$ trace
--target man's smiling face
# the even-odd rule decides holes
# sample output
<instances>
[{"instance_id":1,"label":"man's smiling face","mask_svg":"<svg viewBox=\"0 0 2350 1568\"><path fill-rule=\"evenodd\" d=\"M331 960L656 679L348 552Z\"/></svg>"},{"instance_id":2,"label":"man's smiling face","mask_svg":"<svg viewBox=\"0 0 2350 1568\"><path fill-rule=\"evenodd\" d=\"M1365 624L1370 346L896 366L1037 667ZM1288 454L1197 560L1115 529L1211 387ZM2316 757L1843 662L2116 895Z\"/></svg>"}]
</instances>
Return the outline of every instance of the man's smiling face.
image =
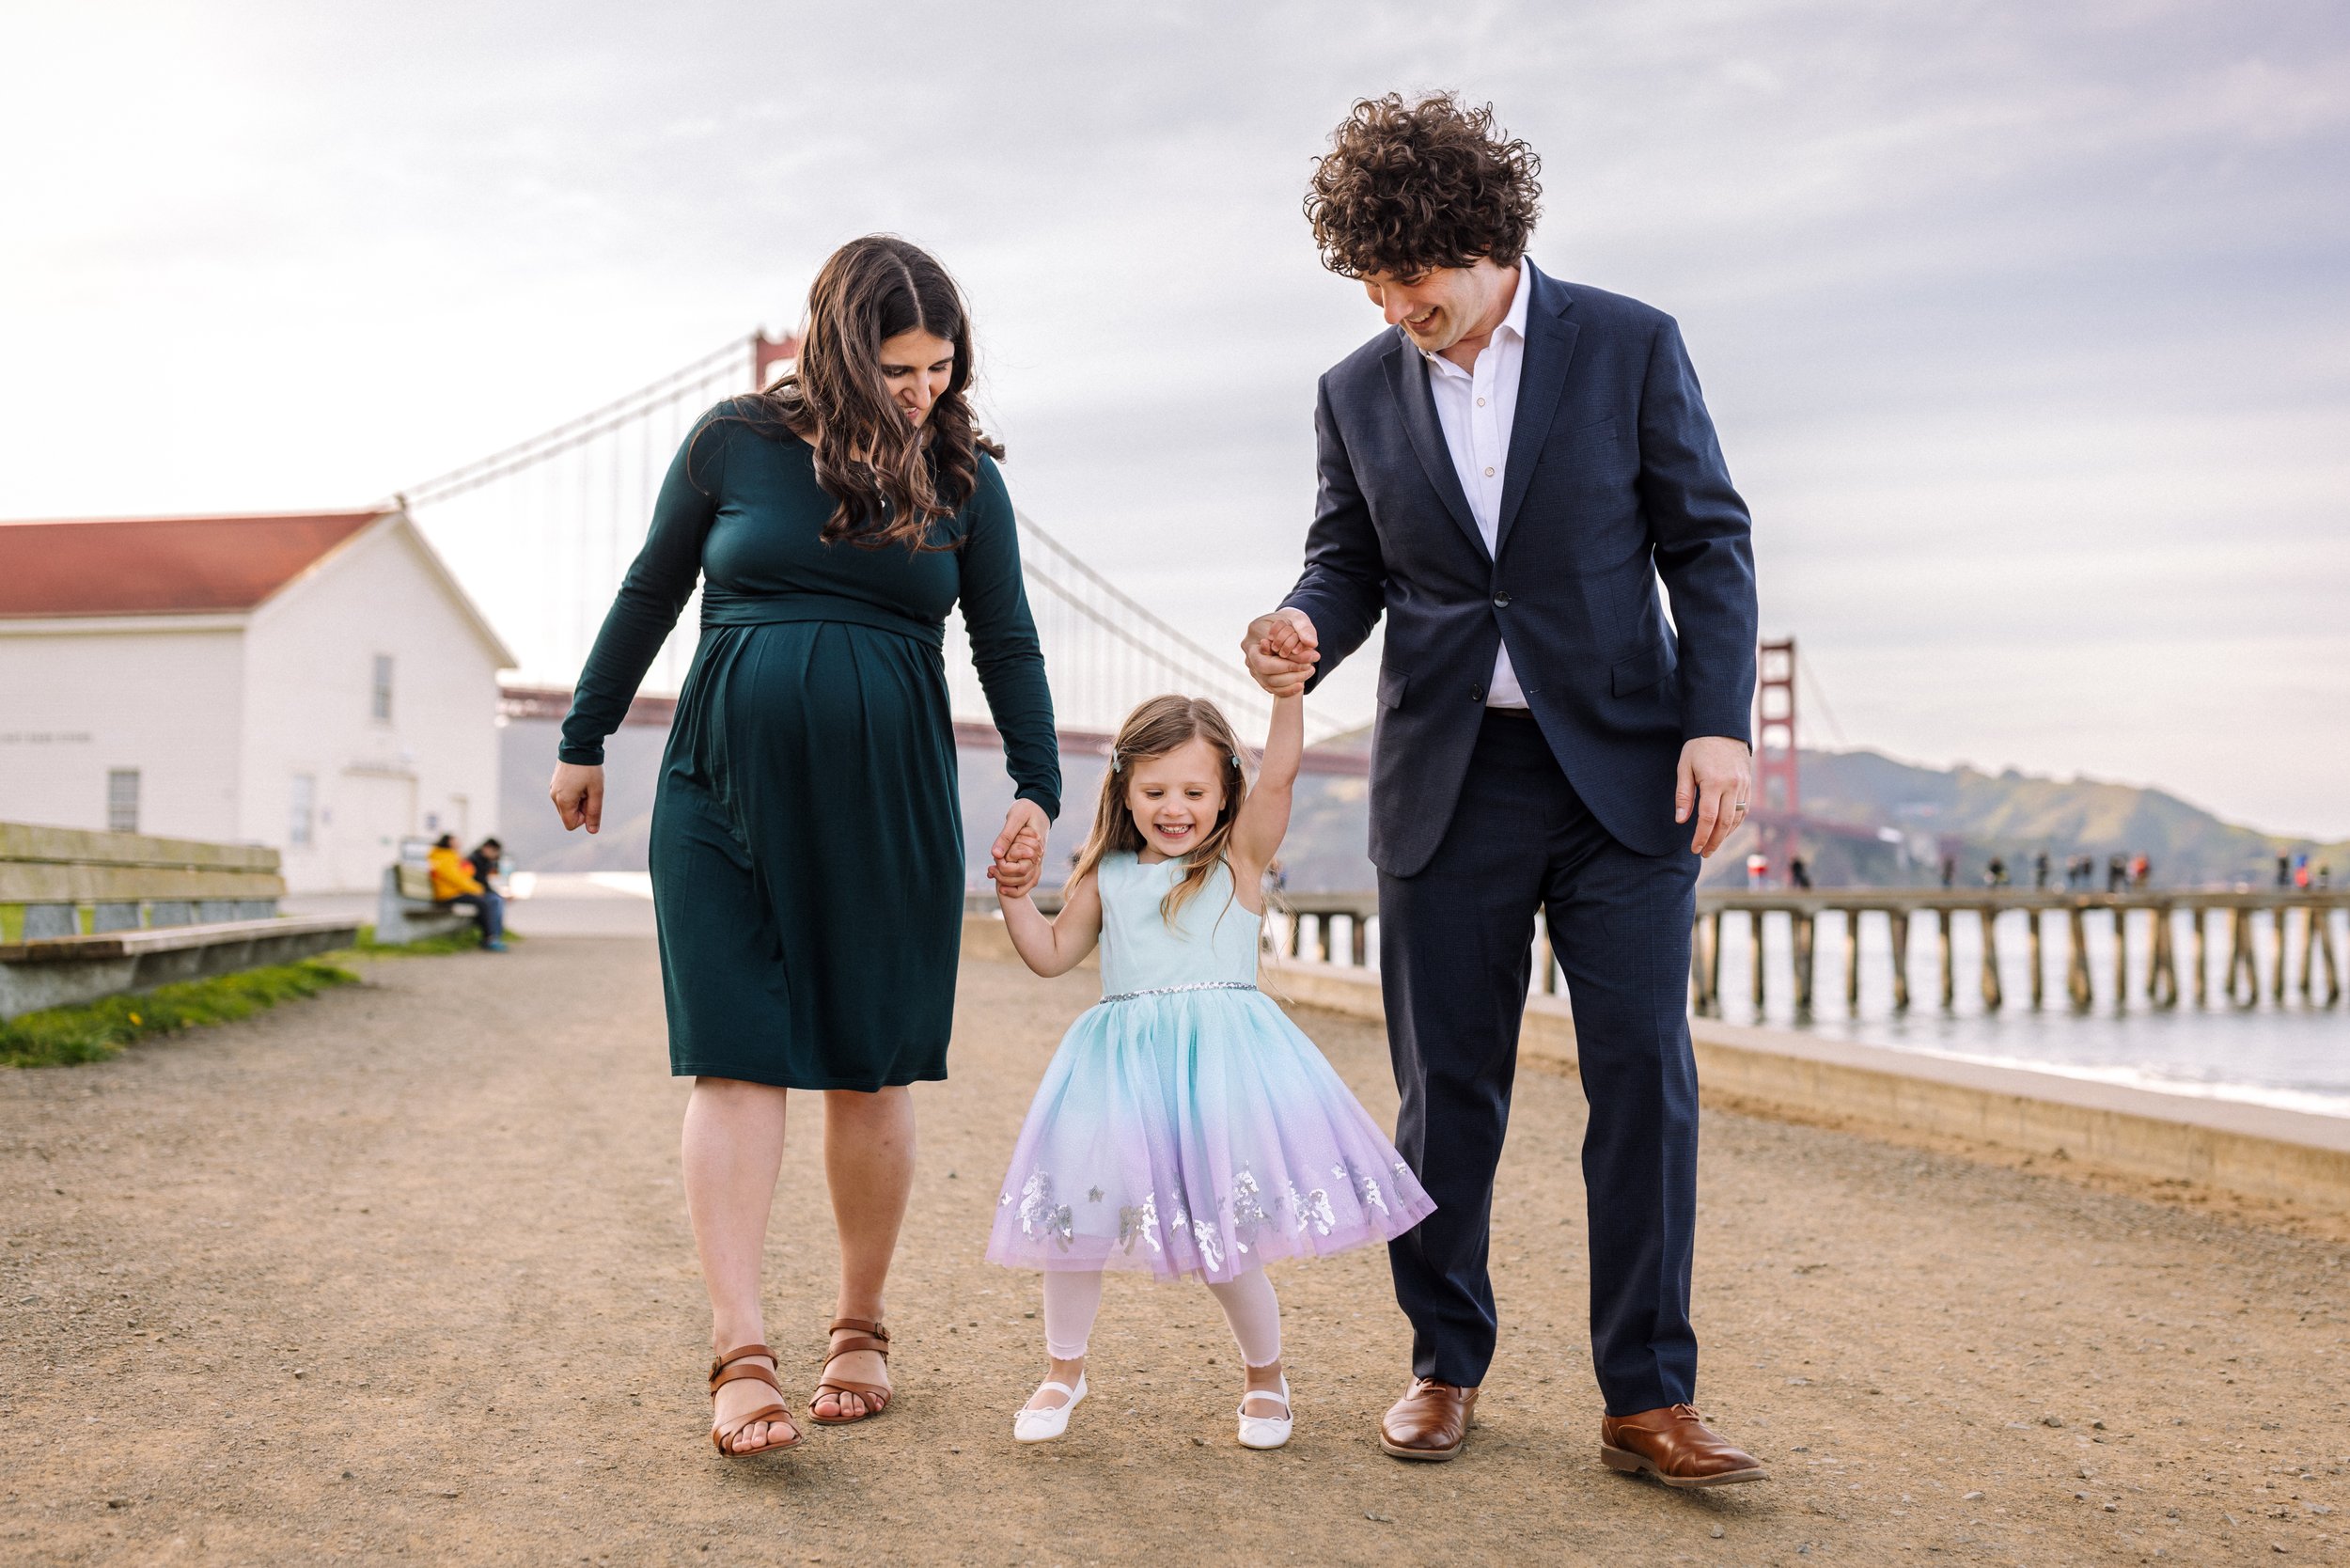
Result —
<instances>
[{"instance_id":1,"label":"man's smiling face","mask_svg":"<svg viewBox=\"0 0 2350 1568\"><path fill-rule=\"evenodd\" d=\"M1496 314L1496 302L1507 298L1500 291L1514 282L1515 270L1498 268L1488 259L1480 258L1469 267L1432 268L1409 277L1392 273L1367 274L1360 278L1371 302L1381 307L1389 324L1401 326L1423 353L1442 353L1480 328L1491 331L1487 318Z\"/></svg>"}]
</instances>

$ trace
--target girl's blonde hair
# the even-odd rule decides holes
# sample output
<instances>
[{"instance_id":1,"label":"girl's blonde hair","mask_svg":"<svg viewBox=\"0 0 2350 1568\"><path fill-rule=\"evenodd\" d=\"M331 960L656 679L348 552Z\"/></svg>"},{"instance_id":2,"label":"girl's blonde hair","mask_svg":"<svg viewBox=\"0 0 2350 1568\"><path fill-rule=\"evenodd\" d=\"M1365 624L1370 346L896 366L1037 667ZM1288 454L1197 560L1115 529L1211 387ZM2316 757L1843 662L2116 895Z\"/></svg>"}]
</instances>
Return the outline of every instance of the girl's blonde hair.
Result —
<instances>
[{"instance_id":1,"label":"girl's blonde hair","mask_svg":"<svg viewBox=\"0 0 2350 1568\"><path fill-rule=\"evenodd\" d=\"M1069 880L1071 887L1096 870L1105 855L1121 852L1138 854L1149 846L1126 802L1126 789L1136 762L1167 756L1196 739L1206 741L1218 757L1225 796L1216 822L1186 857L1184 874L1162 902L1163 915L1170 923L1183 907L1204 888L1216 867L1225 861L1232 830L1247 789L1239 743L1228 720L1211 700L1163 695L1144 701L1121 723L1112 746L1110 768L1104 774L1092 828Z\"/></svg>"}]
</instances>

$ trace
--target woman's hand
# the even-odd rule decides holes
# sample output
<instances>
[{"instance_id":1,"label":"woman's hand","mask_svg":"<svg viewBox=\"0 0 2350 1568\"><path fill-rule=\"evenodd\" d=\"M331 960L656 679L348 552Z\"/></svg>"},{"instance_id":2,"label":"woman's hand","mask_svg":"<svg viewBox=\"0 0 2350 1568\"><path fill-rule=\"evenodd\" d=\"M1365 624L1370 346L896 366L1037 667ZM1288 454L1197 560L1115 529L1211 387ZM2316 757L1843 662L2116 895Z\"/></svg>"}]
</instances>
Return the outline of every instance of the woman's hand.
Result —
<instances>
[{"instance_id":1,"label":"woman's hand","mask_svg":"<svg viewBox=\"0 0 2350 1568\"><path fill-rule=\"evenodd\" d=\"M988 876L996 883L1000 898L1025 897L1041 879L1043 848L1049 823L1038 804L1024 798L1015 800L1007 815L1004 829L993 845Z\"/></svg>"},{"instance_id":2,"label":"woman's hand","mask_svg":"<svg viewBox=\"0 0 2350 1568\"><path fill-rule=\"evenodd\" d=\"M567 832L584 825L590 834L599 832L604 790L603 772L602 766L557 762L550 786L550 797Z\"/></svg>"}]
</instances>

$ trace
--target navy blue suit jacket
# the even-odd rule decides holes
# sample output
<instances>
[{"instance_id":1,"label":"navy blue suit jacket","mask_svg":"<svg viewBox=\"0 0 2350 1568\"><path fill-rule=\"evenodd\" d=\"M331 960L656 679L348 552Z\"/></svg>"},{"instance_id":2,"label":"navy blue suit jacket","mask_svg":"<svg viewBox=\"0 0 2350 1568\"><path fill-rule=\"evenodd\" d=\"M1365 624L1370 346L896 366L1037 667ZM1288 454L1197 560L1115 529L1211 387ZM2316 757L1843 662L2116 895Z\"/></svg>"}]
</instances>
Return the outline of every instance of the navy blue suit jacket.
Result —
<instances>
[{"instance_id":1,"label":"navy blue suit jacket","mask_svg":"<svg viewBox=\"0 0 2350 1568\"><path fill-rule=\"evenodd\" d=\"M1686 848L1692 829L1673 823L1676 760L1688 737L1749 738L1758 616L1748 513L1731 482L1675 321L1637 301L1544 276L1528 261L1527 339L1495 551L1487 553L1448 451L1422 357L1398 328L1384 332L1324 375L1318 392L1319 497L1301 578L1286 600L1315 622L1324 679L1387 616L1372 753L1371 859L1387 874L1411 877L1428 866L1449 823L1480 725L1497 645L1505 643L1532 713L1573 787L1609 834L1635 852L1657 856ZM1657 590L1660 578L1673 608L1669 626Z\"/></svg>"}]
</instances>

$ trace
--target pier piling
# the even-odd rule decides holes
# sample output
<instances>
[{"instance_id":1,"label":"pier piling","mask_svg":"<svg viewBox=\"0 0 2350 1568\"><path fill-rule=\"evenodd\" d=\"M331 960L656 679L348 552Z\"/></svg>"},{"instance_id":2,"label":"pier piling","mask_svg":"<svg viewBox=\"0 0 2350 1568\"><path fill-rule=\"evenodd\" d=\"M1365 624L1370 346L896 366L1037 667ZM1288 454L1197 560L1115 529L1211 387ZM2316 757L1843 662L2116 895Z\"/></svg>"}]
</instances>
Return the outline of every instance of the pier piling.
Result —
<instances>
[{"instance_id":1,"label":"pier piling","mask_svg":"<svg viewBox=\"0 0 2350 1568\"><path fill-rule=\"evenodd\" d=\"M2044 949L2041 913L2037 908L2027 912L2029 973L2029 1007L2035 1013L2043 1009L2044 988Z\"/></svg>"},{"instance_id":2,"label":"pier piling","mask_svg":"<svg viewBox=\"0 0 2350 1568\"><path fill-rule=\"evenodd\" d=\"M2094 1003L2089 964L2084 908L2076 903L2067 911L2069 949L2068 974L2068 996L2074 1011L2087 1011Z\"/></svg>"},{"instance_id":3,"label":"pier piling","mask_svg":"<svg viewBox=\"0 0 2350 1568\"><path fill-rule=\"evenodd\" d=\"M1982 1003L1987 1011L1997 1012L2003 1005L2003 994L1998 964L1997 931L1998 909L1986 905L1980 911L1982 946L1980 984Z\"/></svg>"},{"instance_id":4,"label":"pier piling","mask_svg":"<svg viewBox=\"0 0 2350 1568\"><path fill-rule=\"evenodd\" d=\"M1908 972L1908 949L1909 917L1906 910L1888 910L1888 935L1890 944L1895 1009L1897 1012L1905 1012L1911 1004Z\"/></svg>"},{"instance_id":5,"label":"pier piling","mask_svg":"<svg viewBox=\"0 0 2350 1568\"><path fill-rule=\"evenodd\" d=\"M1845 965L1845 997L1849 1013L1857 1016L1859 1010L1859 941L1860 913L1857 909L1845 911L1844 962Z\"/></svg>"},{"instance_id":6,"label":"pier piling","mask_svg":"<svg viewBox=\"0 0 2350 1568\"><path fill-rule=\"evenodd\" d=\"M2127 935L2126 907L2117 904L2112 911L2114 953L2113 958L2116 1011L2127 1011L2129 969Z\"/></svg>"},{"instance_id":7,"label":"pier piling","mask_svg":"<svg viewBox=\"0 0 2350 1568\"><path fill-rule=\"evenodd\" d=\"M1954 1008L1955 996L1952 931L1953 913L1949 907L1936 910L1938 920L1938 944L1940 988L1940 1004L1946 1011Z\"/></svg>"}]
</instances>

